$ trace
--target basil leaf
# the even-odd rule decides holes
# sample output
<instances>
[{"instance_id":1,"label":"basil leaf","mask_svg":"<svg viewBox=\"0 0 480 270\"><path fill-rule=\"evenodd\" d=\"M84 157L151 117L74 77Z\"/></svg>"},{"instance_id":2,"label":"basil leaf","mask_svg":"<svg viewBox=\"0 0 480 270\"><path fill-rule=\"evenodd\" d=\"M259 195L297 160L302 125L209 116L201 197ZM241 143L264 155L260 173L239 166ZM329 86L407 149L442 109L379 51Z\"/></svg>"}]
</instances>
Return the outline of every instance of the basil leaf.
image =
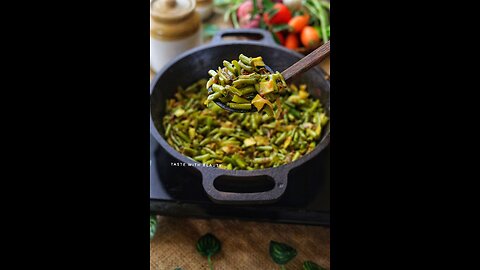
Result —
<instances>
[{"instance_id":1,"label":"basil leaf","mask_svg":"<svg viewBox=\"0 0 480 270\"><path fill-rule=\"evenodd\" d=\"M156 232L157 226L157 220L155 215L151 215L150 218L150 240L152 240Z\"/></svg>"},{"instance_id":2,"label":"basil leaf","mask_svg":"<svg viewBox=\"0 0 480 270\"><path fill-rule=\"evenodd\" d=\"M326 269L311 261L305 261L303 265L303 270L326 270Z\"/></svg>"},{"instance_id":3,"label":"basil leaf","mask_svg":"<svg viewBox=\"0 0 480 270\"><path fill-rule=\"evenodd\" d=\"M197 250L201 255L206 257L210 257L214 255L219 252L221 248L221 244L219 240L213 235L209 233L207 233L199 239L196 246Z\"/></svg>"},{"instance_id":4,"label":"basil leaf","mask_svg":"<svg viewBox=\"0 0 480 270\"><path fill-rule=\"evenodd\" d=\"M297 255L297 251L292 247L286 244L273 241L271 241L270 244L270 250L269 248L270 255L274 262L280 265L283 265L287 263L291 260Z\"/></svg>"}]
</instances>

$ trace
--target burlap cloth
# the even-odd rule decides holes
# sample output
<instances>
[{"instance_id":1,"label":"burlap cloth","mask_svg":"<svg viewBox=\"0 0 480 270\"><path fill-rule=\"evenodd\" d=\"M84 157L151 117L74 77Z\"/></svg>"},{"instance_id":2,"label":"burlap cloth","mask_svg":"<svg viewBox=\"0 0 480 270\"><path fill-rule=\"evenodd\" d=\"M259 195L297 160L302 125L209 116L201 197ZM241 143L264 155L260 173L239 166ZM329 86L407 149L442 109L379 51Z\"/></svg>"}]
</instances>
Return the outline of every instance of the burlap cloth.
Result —
<instances>
[{"instance_id":1,"label":"burlap cloth","mask_svg":"<svg viewBox=\"0 0 480 270\"><path fill-rule=\"evenodd\" d=\"M264 270L278 270L279 268L271 259L269 255L269 244L270 240L286 243L296 248L298 255L286 265L289 270L301 270L303 261L310 260L315 262L326 269L330 269L330 228L316 226L294 225L231 220L177 218L160 216L159 219L157 232L150 245L150 270L174 270L177 266L185 270L193 270L208 269L207 259L198 253L195 246L199 237L209 232L214 234L222 243L222 250L212 258L216 270L254 269Z\"/></svg>"}]
</instances>

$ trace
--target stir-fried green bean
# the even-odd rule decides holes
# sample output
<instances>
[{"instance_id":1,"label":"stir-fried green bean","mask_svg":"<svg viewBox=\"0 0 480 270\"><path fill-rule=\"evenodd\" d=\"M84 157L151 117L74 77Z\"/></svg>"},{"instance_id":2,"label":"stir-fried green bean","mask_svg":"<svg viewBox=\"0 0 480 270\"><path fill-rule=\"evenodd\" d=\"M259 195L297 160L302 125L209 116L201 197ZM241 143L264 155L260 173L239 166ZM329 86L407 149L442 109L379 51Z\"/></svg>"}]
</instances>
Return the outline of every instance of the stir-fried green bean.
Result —
<instances>
[{"instance_id":1,"label":"stir-fried green bean","mask_svg":"<svg viewBox=\"0 0 480 270\"><path fill-rule=\"evenodd\" d=\"M225 60L223 62L223 68L219 67L217 71L211 70L207 72L211 77L206 84L207 89L211 87L214 93L211 93L205 101L206 106L212 101L220 100L232 109L239 109L250 110L254 106L257 111L264 111L273 116L273 106L272 102L276 100L280 92L287 88L287 84L280 73L271 74L265 67L262 57L251 58L241 54L238 61L234 59L231 63ZM237 97L242 97L241 101Z\"/></svg>"},{"instance_id":2,"label":"stir-fried green bean","mask_svg":"<svg viewBox=\"0 0 480 270\"><path fill-rule=\"evenodd\" d=\"M176 150L195 161L205 164L218 166L223 169L236 170L253 170L279 166L297 160L314 149L320 140L323 127L330 121L319 100L310 97L305 85L296 86L292 85L288 86L278 96L279 101L272 103L272 107L279 113L278 117L272 117L266 114L252 113L248 114L227 112L214 103L209 103L206 109L200 101L207 99L206 80L202 80L184 89L180 87L173 98L167 100L165 115L163 119L163 134L168 143ZM230 105L245 108L253 104L245 103L246 95L238 95L231 93ZM230 87L214 83L214 94L222 93ZM255 89L251 84L245 87L236 89L242 93L245 89ZM237 64L246 61L245 57L241 57ZM253 58L250 63L258 63L259 59ZM233 67L236 73L238 68L233 62ZM254 77L241 77L242 81Z\"/></svg>"}]
</instances>

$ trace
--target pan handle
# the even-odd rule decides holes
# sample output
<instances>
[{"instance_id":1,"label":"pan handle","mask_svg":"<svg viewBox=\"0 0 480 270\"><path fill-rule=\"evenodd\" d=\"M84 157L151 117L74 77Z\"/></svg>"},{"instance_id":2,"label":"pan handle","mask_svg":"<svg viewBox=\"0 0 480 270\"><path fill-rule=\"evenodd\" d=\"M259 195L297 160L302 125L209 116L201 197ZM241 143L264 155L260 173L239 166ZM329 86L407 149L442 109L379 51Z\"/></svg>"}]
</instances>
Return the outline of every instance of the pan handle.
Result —
<instances>
[{"instance_id":1,"label":"pan handle","mask_svg":"<svg viewBox=\"0 0 480 270\"><path fill-rule=\"evenodd\" d=\"M205 169L201 170L202 176L202 183L203 187L210 199L217 203L224 204L261 204L272 203L278 200L284 193L286 189L288 180L288 172L289 170L277 168L278 170L266 172L260 172L241 170L211 170ZM226 181L233 180L241 185L243 182L254 181L259 178L266 179L273 182L273 188L267 191L255 192L225 191L220 191L215 187L214 182L222 177Z\"/></svg>"},{"instance_id":2,"label":"pan handle","mask_svg":"<svg viewBox=\"0 0 480 270\"><path fill-rule=\"evenodd\" d=\"M222 42L223 37L230 36L259 36L262 37L258 40L252 40L252 41L261 43L269 45L277 45L270 32L267 31L262 29L247 29L244 28L240 29L229 29L219 30L213 37L211 41L212 44L217 44Z\"/></svg>"}]
</instances>

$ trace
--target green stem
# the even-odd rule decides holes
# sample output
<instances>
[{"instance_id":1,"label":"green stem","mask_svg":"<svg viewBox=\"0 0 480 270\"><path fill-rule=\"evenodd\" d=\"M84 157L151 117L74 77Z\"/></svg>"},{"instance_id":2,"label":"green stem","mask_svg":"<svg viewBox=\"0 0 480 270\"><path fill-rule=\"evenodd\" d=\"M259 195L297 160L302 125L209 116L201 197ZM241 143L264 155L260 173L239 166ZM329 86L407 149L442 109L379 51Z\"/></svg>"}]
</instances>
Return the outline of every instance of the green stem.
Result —
<instances>
[{"instance_id":1,"label":"green stem","mask_svg":"<svg viewBox=\"0 0 480 270\"><path fill-rule=\"evenodd\" d=\"M283 265L279 266L281 267L281 270L286 270L286 267Z\"/></svg>"},{"instance_id":2,"label":"green stem","mask_svg":"<svg viewBox=\"0 0 480 270\"><path fill-rule=\"evenodd\" d=\"M214 270L212 261L211 260L211 256L208 256L207 259L208 259L208 263L210 270Z\"/></svg>"},{"instance_id":3,"label":"green stem","mask_svg":"<svg viewBox=\"0 0 480 270\"><path fill-rule=\"evenodd\" d=\"M320 16L319 16L317 11L315 7L307 1L304 5L304 7L308 10L310 14L319 20L320 20Z\"/></svg>"},{"instance_id":4,"label":"green stem","mask_svg":"<svg viewBox=\"0 0 480 270\"><path fill-rule=\"evenodd\" d=\"M324 1L320 1L320 3L321 5L329 10L330 10L330 2Z\"/></svg>"},{"instance_id":5,"label":"green stem","mask_svg":"<svg viewBox=\"0 0 480 270\"><path fill-rule=\"evenodd\" d=\"M235 10L231 15L232 21L232 25L233 23L234 28L240 28L240 24L239 26L237 15Z\"/></svg>"},{"instance_id":6,"label":"green stem","mask_svg":"<svg viewBox=\"0 0 480 270\"><path fill-rule=\"evenodd\" d=\"M317 10L318 8L321 30L322 34L321 34L323 42L326 43L329 38L327 35L327 27L329 24L327 17L327 14L324 8L317 2L314 2L318 4L316 4Z\"/></svg>"}]
</instances>

